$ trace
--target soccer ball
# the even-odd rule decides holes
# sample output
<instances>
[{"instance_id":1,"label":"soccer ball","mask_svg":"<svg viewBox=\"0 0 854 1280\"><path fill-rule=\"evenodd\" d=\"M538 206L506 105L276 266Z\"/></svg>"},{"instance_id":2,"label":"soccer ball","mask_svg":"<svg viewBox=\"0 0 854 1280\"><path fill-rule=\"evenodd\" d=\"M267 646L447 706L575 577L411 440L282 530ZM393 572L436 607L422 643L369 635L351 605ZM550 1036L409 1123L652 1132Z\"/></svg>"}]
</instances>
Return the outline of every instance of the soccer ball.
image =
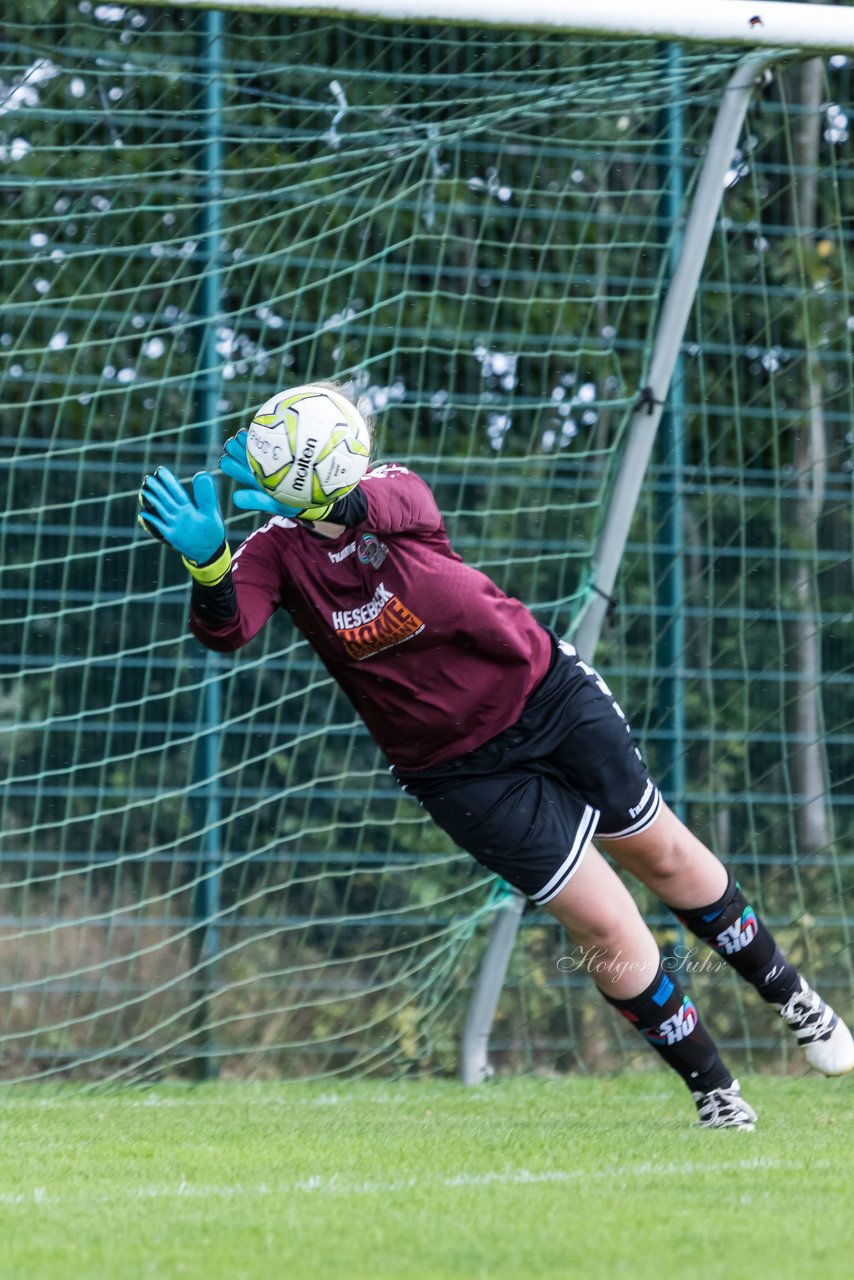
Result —
<instances>
[{"instance_id":1,"label":"soccer ball","mask_svg":"<svg viewBox=\"0 0 854 1280\"><path fill-rule=\"evenodd\" d=\"M246 445L248 463L261 487L284 504L302 510L326 506L349 492L359 481L368 468L370 443L368 426L356 407L342 395L328 387L306 385L278 393L261 405L249 426Z\"/></svg>"}]
</instances>

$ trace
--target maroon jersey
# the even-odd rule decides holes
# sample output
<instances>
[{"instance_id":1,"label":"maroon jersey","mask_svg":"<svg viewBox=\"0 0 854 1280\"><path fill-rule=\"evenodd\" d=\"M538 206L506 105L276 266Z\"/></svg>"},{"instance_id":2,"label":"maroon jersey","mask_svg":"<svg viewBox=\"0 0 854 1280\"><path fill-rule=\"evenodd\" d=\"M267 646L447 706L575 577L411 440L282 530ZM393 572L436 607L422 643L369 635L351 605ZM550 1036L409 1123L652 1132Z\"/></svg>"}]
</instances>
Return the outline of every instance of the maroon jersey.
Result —
<instances>
[{"instance_id":1,"label":"maroon jersey","mask_svg":"<svg viewBox=\"0 0 854 1280\"><path fill-rule=\"evenodd\" d=\"M505 595L486 575L465 564L452 548L429 486L405 467L387 463L367 473L362 482L369 512L362 523L329 540L290 518L275 516L250 536L234 555L233 573L239 612L230 624L215 630L191 611L190 626L196 638L212 649L229 652L246 644L279 607L287 611L351 701L378 745L392 763L413 771L450 760L478 746L516 721L531 691L546 674L552 655L551 638L522 603Z\"/></svg>"}]
</instances>

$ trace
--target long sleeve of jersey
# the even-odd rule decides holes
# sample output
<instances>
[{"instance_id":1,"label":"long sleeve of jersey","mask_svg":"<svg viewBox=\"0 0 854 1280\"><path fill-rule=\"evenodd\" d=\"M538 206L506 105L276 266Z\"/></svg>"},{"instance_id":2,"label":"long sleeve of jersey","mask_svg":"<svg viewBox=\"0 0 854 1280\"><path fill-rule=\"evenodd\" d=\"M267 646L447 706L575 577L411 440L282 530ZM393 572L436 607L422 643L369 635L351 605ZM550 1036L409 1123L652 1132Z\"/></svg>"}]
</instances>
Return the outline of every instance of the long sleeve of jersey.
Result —
<instances>
[{"instance_id":1,"label":"long sleeve of jersey","mask_svg":"<svg viewBox=\"0 0 854 1280\"><path fill-rule=\"evenodd\" d=\"M281 577L274 559L253 549L253 541L264 538L264 534L284 517L274 518L247 539L235 554L230 571L220 583L212 587L193 582L189 622L190 630L206 647L221 652L231 652L244 646L257 634L280 605Z\"/></svg>"},{"instance_id":2,"label":"long sleeve of jersey","mask_svg":"<svg viewBox=\"0 0 854 1280\"><path fill-rule=\"evenodd\" d=\"M207 647L227 652L242 647L257 633L279 605L278 592L268 572L259 572L259 567L252 564L256 557L249 555L246 559L245 572L241 574L239 599L233 567L218 584L211 586L193 580L191 599L190 630ZM364 521L368 512L368 499L361 487L357 487L336 502L327 518L330 522L352 527ZM261 557L263 565L267 567L266 557ZM239 551L235 558L234 566L241 555ZM250 544L253 534L243 546Z\"/></svg>"}]
</instances>

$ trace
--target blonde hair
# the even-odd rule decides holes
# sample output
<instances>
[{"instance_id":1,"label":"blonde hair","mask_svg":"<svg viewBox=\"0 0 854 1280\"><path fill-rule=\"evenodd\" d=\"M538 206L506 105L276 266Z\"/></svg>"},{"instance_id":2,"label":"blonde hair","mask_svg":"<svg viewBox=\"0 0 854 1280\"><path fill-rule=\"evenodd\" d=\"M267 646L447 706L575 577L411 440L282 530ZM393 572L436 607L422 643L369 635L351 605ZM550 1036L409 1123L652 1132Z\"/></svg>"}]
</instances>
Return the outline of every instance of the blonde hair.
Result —
<instances>
[{"instance_id":1,"label":"blonde hair","mask_svg":"<svg viewBox=\"0 0 854 1280\"><path fill-rule=\"evenodd\" d=\"M311 385L334 392L352 404L357 410L365 422L372 442L374 438L375 424L375 416L366 397L359 396L356 384L353 380L339 381L332 379L312 381Z\"/></svg>"}]
</instances>

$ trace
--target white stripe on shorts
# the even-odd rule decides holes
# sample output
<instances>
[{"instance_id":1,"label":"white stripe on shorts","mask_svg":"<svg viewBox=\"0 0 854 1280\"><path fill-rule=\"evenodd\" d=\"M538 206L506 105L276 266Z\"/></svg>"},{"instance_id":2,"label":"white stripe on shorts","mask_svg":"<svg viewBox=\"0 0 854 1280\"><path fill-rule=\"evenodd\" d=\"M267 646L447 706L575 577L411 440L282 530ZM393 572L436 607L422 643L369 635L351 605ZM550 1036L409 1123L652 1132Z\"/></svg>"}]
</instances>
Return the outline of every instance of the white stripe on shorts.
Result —
<instances>
[{"instance_id":1,"label":"white stripe on shorts","mask_svg":"<svg viewBox=\"0 0 854 1280\"><path fill-rule=\"evenodd\" d=\"M658 815L661 804L661 794L656 786L652 806L646 814L629 827L615 833L598 832L600 839L615 840L624 839L639 833L651 825Z\"/></svg>"},{"instance_id":2,"label":"white stripe on shorts","mask_svg":"<svg viewBox=\"0 0 854 1280\"><path fill-rule=\"evenodd\" d=\"M573 875L580 865L587 847L594 834L600 815L600 811L586 805L570 851L558 870L541 890L529 896L531 901L540 905L549 902Z\"/></svg>"}]
</instances>

